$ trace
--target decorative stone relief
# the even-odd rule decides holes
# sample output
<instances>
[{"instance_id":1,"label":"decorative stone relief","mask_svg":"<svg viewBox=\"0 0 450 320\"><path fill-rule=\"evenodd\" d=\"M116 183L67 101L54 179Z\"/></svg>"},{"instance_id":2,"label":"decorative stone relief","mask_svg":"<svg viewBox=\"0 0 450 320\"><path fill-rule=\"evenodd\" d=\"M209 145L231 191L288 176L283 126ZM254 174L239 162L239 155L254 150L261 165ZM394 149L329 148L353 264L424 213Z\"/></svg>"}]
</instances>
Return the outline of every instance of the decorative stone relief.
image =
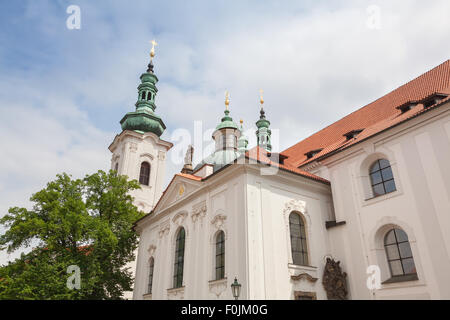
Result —
<instances>
[{"instance_id":1,"label":"decorative stone relief","mask_svg":"<svg viewBox=\"0 0 450 320\"><path fill-rule=\"evenodd\" d=\"M210 281L209 284L209 291L214 294L215 294L218 299L222 293L227 290L227 280L225 277L225 279Z\"/></svg>"},{"instance_id":2,"label":"decorative stone relief","mask_svg":"<svg viewBox=\"0 0 450 320\"><path fill-rule=\"evenodd\" d=\"M288 228L289 226L289 216L291 212L296 211L301 213L308 221L306 221L310 228L310 221L308 216L306 213L306 202L305 202L301 200L293 199L286 203L285 202L285 207L283 211L284 216L285 220L285 224Z\"/></svg>"},{"instance_id":3,"label":"decorative stone relief","mask_svg":"<svg viewBox=\"0 0 450 320\"><path fill-rule=\"evenodd\" d=\"M158 158L160 161L164 161L166 156L166 153L162 151L159 151L158 154Z\"/></svg>"},{"instance_id":4,"label":"decorative stone relief","mask_svg":"<svg viewBox=\"0 0 450 320\"><path fill-rule=\"evenodd\" d=\"M312 277L310 274L306 273L302 273L297 275L293 275L292 274L291 279L295 281L300 281L298 280L304 279L312 283L315 283L318 279L319 278Z\"/></svg>"},{"instance_id":5,"label":"decorative stone relief","mask_svg":"<svg viewBox=\"0 0 450 320\"><path fill-rule=\"evenodd\" d=\"M172 218L172 222L177 226L181 226L183 223L188 214L187 212L179 212Z\"/></svg>"},{"instance_id":6,"label":"decorative stone relief","mask_svg":"<svg viewBox=\"0 0 450 320\"><path fill-rule=\"evenodd\" d=\"M148 153L144 153L140 155L140 158L149 158L151 160L155 159L154 158L152 154Z\"/></svg>"},{"instance_id":7,"label":"decorative stone relief","mask_svg":"<svg viewBox=\"0 0 450 320\"><path fill-rule=\"evenodd\" d=\"M167 291L167 298L170 300L180 300L184 299L184 287L179 287L181 288L177 288L169 289Z\"/></svg>"},{"instance_id":8,"label":"decorative stone relief","mask_svg":"<svg viewBox=\"0 0 450 320\"><path fill-rule=\"evenodd\" d=\"M180 199L181 198L185 195L186 189L186 187L184 183L179 183L176 187L177 191L176 196L176 200Z\"/></svg>"},{"instance_id":9,"label":"decorative stone relief","mask_svg":"<svg viewBox=\"0 0 450 320\"><path fill-rule=\"evenodd\" d=\"M160 227L159 232L159 238L161 238L169 233L170 229L170 225L169 221L164 222Z\"/></svg>"},{"instance_id":10,"label":"decorative stone relief","mask_svg":"<svg viewBox=\"0 0 450 320\"><path fill-rule=\"evenodd\" d=\"M331 258L327 258L323 276L322 283L327 294L327 298L330 300L343 300L347 299L347 295L348 293L347 289L346 280L347 274L341 270L340 261L336 261Z\"/></svg>"},{"instance_id":11,"label":"decorative stone relief","mask_svg":"<svg viewBox=\"0 0 450 320\"><path fill-rule=\"evenodd\" d=\"M216 229L220 229L224 224L225 221L227 217L225 215L221 214L217 214L211 221L211 225L212 224L214 225Z\"/></svg>"},{"instance_id":12,"label":"decorative stone relief","mask_svg":"<svg viewBox=\"0 0 450 320\"><path fill-rule=\"evenodd\" d=\"M148 251L150 257L154 255L156 248L156 246L152 244L148 247L147 251Z\"/></svg>"},{"instance_id":13,"label":"decorative stone relief","mask_svg":"<svg viewBox=\"0 0 450 320\"><path fill-rule=\"evenodd\" d=\"M136 152L137 150L137 143L131 142L129 148L130 151L132 152Z\"/></svg>"},{"instance_id":14,"label":"decorative stone relief","mask_svg":"<svg viewBox=\"0 0 450 320\"><path fill-rule=\"evenodd\" d=\"M199 219L205 217L207 210L206 202L204 200L203 202L194 206L192 211L191 218L194 223Z\"/></svg>"}]
</instances>

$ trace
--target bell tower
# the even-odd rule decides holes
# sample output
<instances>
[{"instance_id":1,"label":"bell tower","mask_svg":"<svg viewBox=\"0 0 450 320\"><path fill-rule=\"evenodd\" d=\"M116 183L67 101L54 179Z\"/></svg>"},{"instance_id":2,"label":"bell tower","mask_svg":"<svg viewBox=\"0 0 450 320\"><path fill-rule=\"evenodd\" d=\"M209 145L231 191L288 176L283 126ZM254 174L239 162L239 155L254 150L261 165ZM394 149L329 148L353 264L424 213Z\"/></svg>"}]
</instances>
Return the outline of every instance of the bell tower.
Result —
<instances>
[{"instance_id":1,"label":"bell tower","mask_svg":"<svg viewBox=\"0 0 450 320\"><path fill-rule=\"evenodd\" d=\"M121 175L125 175L132 179L136 179L141 185L141 189L133 191L132 195L135 199L135 205L141 210L147 213L151 211L162 194L164 181L166 158L167 151L173 146L172 143L159 139L166 127L161 118L155 113L156 107L155 101L157 92L156 84L158 79L154 72L153 59L155 55L155 47L157 43L153 39L150 55L150 62L148 65L147 71L140 76L141 82L138 87L138 97L135 106L135 111L129 112L120 121L122 132L115 137L108 149L112 152L111 169L116 171Z\"/></svg>"}]
</instances>

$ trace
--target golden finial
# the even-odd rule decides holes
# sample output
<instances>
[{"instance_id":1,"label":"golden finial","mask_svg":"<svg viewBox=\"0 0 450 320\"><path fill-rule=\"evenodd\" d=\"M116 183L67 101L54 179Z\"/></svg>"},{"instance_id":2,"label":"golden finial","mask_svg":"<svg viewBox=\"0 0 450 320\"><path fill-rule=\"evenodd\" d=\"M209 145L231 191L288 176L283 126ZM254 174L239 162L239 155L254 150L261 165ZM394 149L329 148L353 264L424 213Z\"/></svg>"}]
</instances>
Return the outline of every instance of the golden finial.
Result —
<instances>
[{"instance_id":1,"label":"golden finial","mask_svg":"<svg viewBox=\"0 0 450 320\"><path fill-rule=\"evenodd\" d=\"M264 103L263 94L263 90L261 89L259 90L260 94L260 100L261 108L262 108Z\"/></svg>"},{"instance_id":2,"label":"golden finial","mask_svg":"<svg viewBox=\"0 0 450 320\"><path fill-rule=\"evenodd\" d=\"M229 102L229 92L227 91L225 91L225 100L226 110L228 110L229 104L230 100Z\"/></svg>"},{"instance_id":3,"label":"golden finial","mask_svg":"<svg viewBox=\"0 0 450 320\"><path fill-rule=\"evenodd\" d=\"M243 119L240 119L240 124L243 125L243 121L244 123Z\"/></svg>"},{"instance_id":4,"label":"golden finial","mask_svg":"<svg viewBox=\"0 0 450 320\"><path fill-rule=\"evenodd\" d=\"M153 39L150 43L152 44L152 49L151 47L150 56L152 60L155 55L155 46L158 45L156 41L154 40Z\"/></svg>"}]
</instances>

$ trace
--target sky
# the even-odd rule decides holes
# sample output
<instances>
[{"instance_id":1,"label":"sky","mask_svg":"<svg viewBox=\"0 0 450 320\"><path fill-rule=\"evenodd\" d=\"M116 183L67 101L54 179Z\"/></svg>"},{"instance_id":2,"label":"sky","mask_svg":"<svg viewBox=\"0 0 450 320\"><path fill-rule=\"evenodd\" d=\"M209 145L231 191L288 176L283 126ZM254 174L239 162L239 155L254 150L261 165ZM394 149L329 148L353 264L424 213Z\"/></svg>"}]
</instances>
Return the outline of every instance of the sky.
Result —
<instances>
[{"instance_id":1,"label":"sky","mask_svg":"<svg viewBox=\"0 0 450 320\"><path fill-rule=\"evenodd\" d=\"M119 122L125 113L134 111L140 74L144 72L149 61L150 40L156 39L155 73L159 79L156 111L168 127L162 138L177 144L180 132L193 132L200 127L205 143L210 143L210 133L223 115L225 90L229 90L231 115L237 123L242 117L252 146L255 142L254 131L259 115L259 89L264 89L265 111L275 135L274 150L281 151L337 120L380 97L450 58L450 22L448 18L449 0L420 1L416 0L376 1L349 0L343 1L301 0L291 1L149 1L99 0L93 1L33 0L3 1L0 7L0 217L12 206L31 207L30 196L41 189L59 173L66 172L77 178L96 171L109 169L111 156L108 146L121 130ZM183 148L174 148L173 155L168 157L166 182L181 169ZM80 29L69 29L66 22L70 15L66 10L71 4L80 7ZM0 252L0 264L18 255ZM195 159L200 160L204 155L197 152Z\"/></svg>"}]
</instances>

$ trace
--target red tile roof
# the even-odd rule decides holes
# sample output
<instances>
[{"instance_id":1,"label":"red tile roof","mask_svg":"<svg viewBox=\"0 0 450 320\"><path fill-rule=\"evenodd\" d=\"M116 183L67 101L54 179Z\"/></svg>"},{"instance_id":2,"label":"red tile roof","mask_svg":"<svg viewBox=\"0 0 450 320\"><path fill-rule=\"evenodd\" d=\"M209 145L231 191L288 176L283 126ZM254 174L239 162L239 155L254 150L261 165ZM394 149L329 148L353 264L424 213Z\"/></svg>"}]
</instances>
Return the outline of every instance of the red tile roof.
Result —
<instances>
[{"instance_id":1,"label":"red tile roof","mask_svg":"<svg viewBox=\"0 0 450 320\"><path fill-rule=\"evenodd\" d=\"M410 101L420 101L436 92L450 93L450 60L447 61L386 95L354 112L314 134L282 152L282 154L288 156L284 163L294 167L298 167L328 155L332 152L345 148L382 131L418 115L424 112L423 104L402 114L398 107ZM365 129L354 138L347 141L343 135L353 130L359 129ZM308 159L305 154L313 150L322 149L320 153L315 154L312 158ZM442 101L447 101L447 98Z\"/></svg>"},{"instance_id":2,"label":"red tile roof","mask_svg":"<svg viewBox=\"0 0 450 320\"><path fill-rule=\"evenodd\" d=\"M303 176L307 178L315 180L327 184L331 183L327 180L303 170L291 166L287 164L281 164L270 159L270 153L260 147L256 147L245 153L246 158L257 161L261 163L270 165L281 169L287 171Z\"/></svg>"},{"instance_id":3,"label":"red tile roof","mask_svg":"<svg viewBox=\"0 0 450 320\"><path fill-rule=\"evenodd\" d=\"M187 178L193 180L197 181L201 181L202 179L203 178L192 174L181 173L177 173L176 175Z\"/></svg>"}]
</instances>

